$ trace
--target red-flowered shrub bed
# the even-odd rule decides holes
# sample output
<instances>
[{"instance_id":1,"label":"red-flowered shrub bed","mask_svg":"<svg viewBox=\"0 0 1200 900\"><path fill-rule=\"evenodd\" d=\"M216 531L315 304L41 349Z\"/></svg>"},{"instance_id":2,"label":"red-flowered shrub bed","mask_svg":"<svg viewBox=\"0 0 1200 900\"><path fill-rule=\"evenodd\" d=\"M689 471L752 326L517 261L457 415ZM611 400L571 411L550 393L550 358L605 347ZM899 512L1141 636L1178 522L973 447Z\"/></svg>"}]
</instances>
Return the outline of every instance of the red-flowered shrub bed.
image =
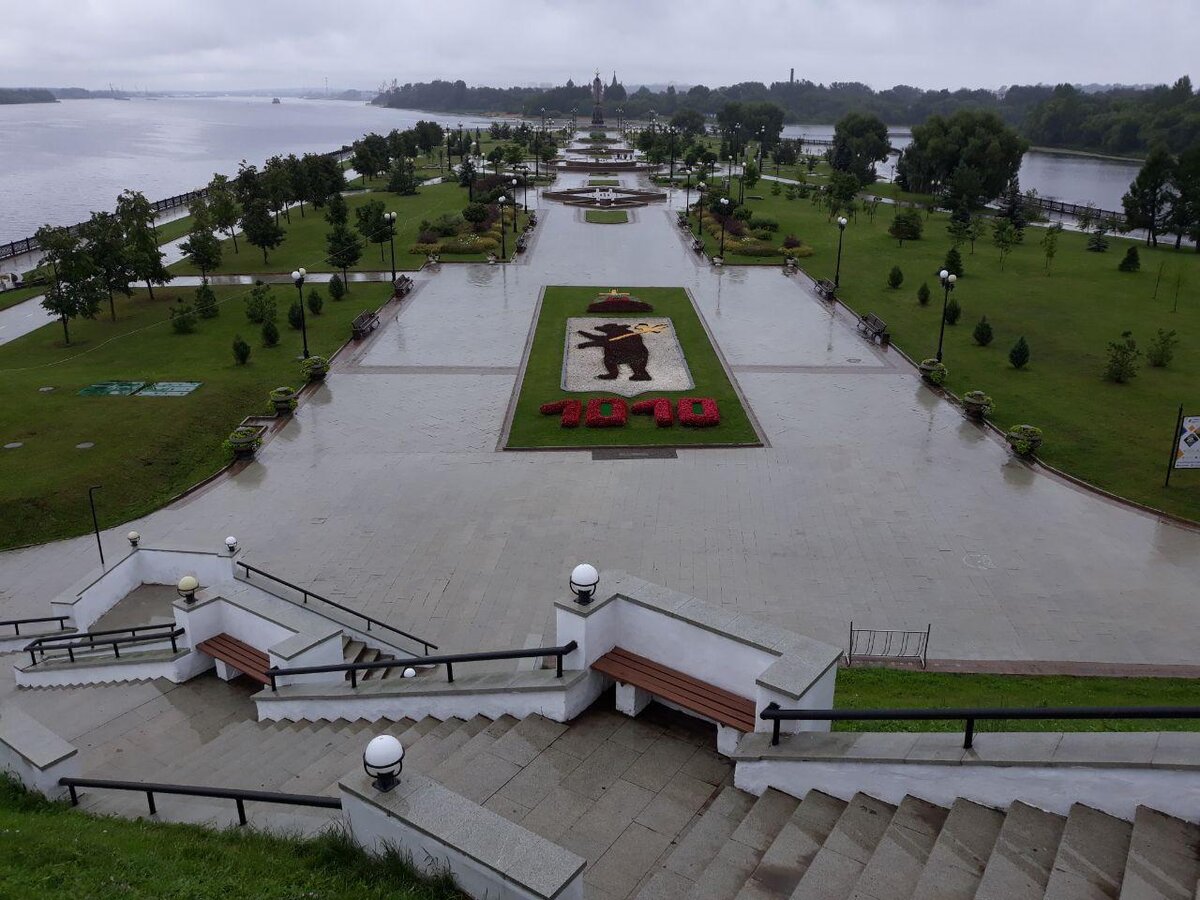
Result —
<instances>
[{"instance_id":1,"label":"red-flowered shrub bed","mask_svg":"<svg viewBox=\"0 0 1200 900\"><path fill-rule=\"evenodd\" d=\"M624 399L617 397L597 397L583 401L569 397L540 405L542 415L560 415L562 428L575 428L580 424L581 416L586 427L593 428L621 427L627 424L630 408ZM632 406L632 413L642 415L652 415L657 426L661 428L672 426L676 416L682 425L690 427L712 427L720 424L719 408L714 398L706 397L681 397L674 406L670 398L658 397L637 401Z\"/></svg>"},{"instance_id":2,"label":"red-flowered shrub bed","mask_svg":"<svg viewBox=\"0 0 1200 900\"><path fill-rule=\"evenodd\" d=\"M574 428L579 426L582 414L583 406L581 400L568 398L544 404L540 408L540 412L544 415L561 414L561 428Z\"/></svg>"},{"instance_id":3,"label":"red-flowered shrub bed","mask_svg":"<svg viewBox=\"0 0 1200 900\"><path fill-rule=\"evenodd\" d=\"M653 398L635 402L632 407L632 414L652 414L656 425L661 428L673 426L674 418L672 404L669 398Z\"/></svg>"},{"instance_id":4,"label":"red-flowered shrub bed","mask_svg":"<svg viewBox=\"0 0 1200 900\"><path fill-rule=\"evenodd\" d=\"M621 427L625 425L628 419L628 407L625 400L617 397L607 397L603 398L591 398L587 401L585 417L585 426L592 428ZM603 410L605 406L609 406L610 412L606 414Z\"/></svg>"},{"instance_id":5,"label":"red-flowered shrub bed","mask_svg":"<svg viewBox=\"0 0 1200 900\"><path fill-rule=\"evenodd\" d=\"M685 397L679 399L677 408L680 424L689 427L712 427L720 424L720 417L718 407L714 399L707 397ZM700 406L700 412L695 411L696 406Z\"/></svg>"}]
</instances>

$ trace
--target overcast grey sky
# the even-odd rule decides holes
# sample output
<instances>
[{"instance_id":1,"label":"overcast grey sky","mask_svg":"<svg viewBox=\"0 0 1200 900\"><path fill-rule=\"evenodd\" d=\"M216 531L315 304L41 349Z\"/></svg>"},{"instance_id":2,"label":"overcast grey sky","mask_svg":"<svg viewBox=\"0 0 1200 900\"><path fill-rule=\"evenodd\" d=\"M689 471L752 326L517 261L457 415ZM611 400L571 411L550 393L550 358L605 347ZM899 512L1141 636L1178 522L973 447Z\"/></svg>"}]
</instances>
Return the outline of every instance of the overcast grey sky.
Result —
<instances>
[{"instance_id":1,"label":"overcast grey sky","mask_svg":"<svg viewBox=\"0 0 1200 900\"><path fill-rule=\"evenodd\" d=\"M588 0L511 0L507 2L374 0L345 3L316 0L5 0L0 30L0 85L107 87L192 90L321 85L370 89L385 80L418 81L462 78L471 84L511 85L586 79L597 66L610 77L614 67L624 83L726 84L733 82L786 80L793 65L798 77L819 81L863 81L879 89L901 83L927 87L985 86L1043 82L1168 82L1187 72L1200 83L1200 11L1195 0L714 0Z\"/></svg>"}]
</instances>

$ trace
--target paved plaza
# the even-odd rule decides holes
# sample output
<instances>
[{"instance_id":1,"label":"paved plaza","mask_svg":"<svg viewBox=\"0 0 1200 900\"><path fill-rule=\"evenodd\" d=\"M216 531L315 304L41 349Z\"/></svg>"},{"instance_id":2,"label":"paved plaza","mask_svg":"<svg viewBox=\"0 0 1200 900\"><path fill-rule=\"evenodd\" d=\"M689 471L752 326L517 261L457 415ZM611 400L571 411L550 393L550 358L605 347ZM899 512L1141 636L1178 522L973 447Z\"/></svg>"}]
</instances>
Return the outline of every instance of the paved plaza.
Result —
<instances>
[{"instance_id":1,"label":"paved plaza","mask_svg":"<svg viewBox=\"0 0 1200 900\"><path fill-rule=\"evenodd\" d=\"M879 351L859 337L845 311L833 313L815 297L809 281L772 267L713 269L690 252L669 207L638 208L625 226L587 225L580 210L546 203L530 251L513 265L446 265L416 275L417 289L365 344L341 356L333 373L249 466L158 512L103 535L109 561L119 557L128 528L137 528L150 546L219 548L227 534L237 535L254 564L434 641L449 652L539 644L553 639L552 600L565 592L568 572L580 560L613 568L842 646L850 627L923 629L932 623L931 657L1195 665L1199 640L1200 533L1107 500L1011 458L1006 447L929 390L896 351ZM507 452L497 449L542 287L589 284L598 289L680 285L690 291L769 445L760 449L680 450L676 459L593 459L591 452ZM95 540L90 536L0 555L0 618L47 614L47 601L96 566ZM587 177L566 175L558 187L578 187Z\"/></svg>"}]
</instances>

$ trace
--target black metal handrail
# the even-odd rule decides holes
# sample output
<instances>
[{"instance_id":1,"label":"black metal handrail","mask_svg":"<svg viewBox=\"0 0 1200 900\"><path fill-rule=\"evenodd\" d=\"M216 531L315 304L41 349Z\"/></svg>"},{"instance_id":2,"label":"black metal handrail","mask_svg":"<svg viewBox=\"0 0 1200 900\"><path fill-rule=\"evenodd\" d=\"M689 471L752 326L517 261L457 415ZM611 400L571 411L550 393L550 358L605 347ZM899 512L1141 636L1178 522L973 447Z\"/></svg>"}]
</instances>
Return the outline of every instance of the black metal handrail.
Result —
<instances>
[{"instance_id":1,"label":"black metal handrail","mask_svg":"<svg viewBox=\"0 0 1200 900\"><path fill-rule=\"evenodd\" d=\"M78 788L93 788L145 792L150 815L156 815L154 793L236 800L240 825L247 825L244 802L250 801L288 805L335 809L342 809L341 798L266 791L204 786L85 778L64 777L59 779L59 785L68 788L72 805L78 805Z\"/></svg>"},{"instance_id":2,"label":"black metal handrail","mask_svg":"<svg viewBox=\"0 0 1200 900\"><path fill-rule=\"evenodd\" d=\"M38 653L44 661L47 650L66 650L69 661L75 663L75 649L90 650L111 646L115 658L120 658L120 646L169 640L173 652L178 652L178 638L185 634L185 630L172 624L148 625L79 634L49 636L36 639L24 648L31 654L31 664L36 665L38 661ZM113 635L128 635L124 637L110 637ZM154 632L148 634L137 632Z\"/></svg>"},{"instance_id":3,"label":"black metal handrail","mask_svg":"<svg viewBox=\"0 0 1200 900\"><path fill-rule=\"evenodd\" d=\"M362 671L405 667L411 665L445 665L448 683L454 681L453 664L482 661L534 658L554 656L556 660L556 678L561 678L563 673L563 657L579 648L577 642L573 640L562 646L512 650L483 651L471 653L418 657L367 662L285 668L271 667L266 673L270 679L272 692L277 690L276 681L277 676L349 672L351 677L351 687L356 689L358 681L357 672Z\"/></svg>"},{"instance_id":4,"label":"black metal handrail","mask_svg":"<svg viewBox=\"0 0 1200 900\"><path fill-rule=\"evenodd\" d=\"M62 616L55 616L15 619L0 621L0 628L4 628L10 626L14 627L14 636L20 636L20 626L24 624L32 624L55 621L59 623L60 630L68 630L65 622L71 618L70 614Z\"/></svg>"},{"instance_id":5,"label":"black metal handrail","mask_svg":"<svg viewBox=\"0 0 1200 900\"><path fill-rule=\"evenodd\" d=\"M289 582L263 570L239 560L236 564L246 570L246 580L250 581L250 573L254 573L301 593L306 606L309 598L318 600L335 608L364 620L367 624L366 631L370 632L373 625L400 635L419 644L423 645L425 655L429 654L430 649L439 649L437 645L358 611L331 600L312 591Z\"/></svg>"},{"instance_id":6,"label":"black metal handrail","mask_svg":"<svg viewBox=\"0 0 1200 900\"><path fill-rule=\"evenodd\" d=\"M972 748L976 720L1040 720L1063 719L1073 720L1100 719L1183 719L1200 718L1200 706L1166 707L1062 707L1014 708L910 708L867 710L803 709L784 709L773 703L759 713L759 718L773 721L772 745L777 745L780 739L780 721L879 721L883 720L932 721L963 720L965 724L963 748Z\"/></svg>"}]
</instances>

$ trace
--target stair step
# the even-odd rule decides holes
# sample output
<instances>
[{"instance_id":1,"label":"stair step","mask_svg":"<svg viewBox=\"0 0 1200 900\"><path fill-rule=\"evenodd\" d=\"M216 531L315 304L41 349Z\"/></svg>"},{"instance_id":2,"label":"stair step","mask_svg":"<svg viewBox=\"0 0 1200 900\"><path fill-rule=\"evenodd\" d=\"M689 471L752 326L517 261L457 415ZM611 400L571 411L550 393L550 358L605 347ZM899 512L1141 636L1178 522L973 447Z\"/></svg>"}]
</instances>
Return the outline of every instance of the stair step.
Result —
<instances>
[{"instance_id":1,"label":"stair step","mask_svg":"<svg viewBox=\"0 0 1200 900\"><path fill-rule=\"evenodd\" d=\"M1009 808L975 895L976 900L1010 900L1015 897L1041 897L1047 885L1066 822L1065 817L1016 801Z\"/></svg>"},{"instance_id":2,"label":"stair step","mask_svg":"<svg viewBox=\"0 0 1200 900\"><path fill-rule=\"evenodd\" d=\"M359 653L355 661L359 663L369 663L378 661L380 653L378 649L370 647L364 647ZM358 672L359 679L364 681L373 679L379 676L381 670L367 670Z\"/></svg>"},{"instance_id":3,"label":"stair step","mask_svg":"<svg viewBox=\"0 0 1200 900\"><path fill-rule=\"evenodd\" d=\"M404 732L396 735L406 749L417 742L427 733L441 723L436 719L430 716L426 716L418 720Z\"/></svg>"},{"instance_id":4,"label":"stair step","mask_svg":"<svg viewBox=\"0 0 1200 900\"><path fill-rule=\"evenodd\" d=\"M460 730L468 724L465 720L455 717L449 717L410 748L406 746L404 763L407 769L424 773L431 771L445 758L442 751L447 741L453 741Z\"/></svg>"},{"instance_id":5,"label":"stair step","mask_svg":"<svg viewBox=\"0 0 1200 900\"><path fill-rule=\"evenodd\" d=\"M1192 900L1194 891L1200 896L1200 826L1140 805L1136 811L1128 856L1119 900Z\"/></svg>"},{"instance_id":6,"label":"stair step","mask_svg":"<svg viewBox=\"0 0 1200 900\"><path fill-rule=\"evenodd\" d=\"M978 887L1005 818L1001 811L959 798L953 804L911 896L915 900L972 900Z\"/></svg>"},{"instance_id":7,"label":"stair step","mask_svg":"<svg viewBox=\"0 0 1200 900\"><path fill-rule=\"evenodd\" d=\"M450 753L429 775L434 779L443 782L463 766L467 764L513 727L518 721L512 716L504 715L490 723L459 748Z\"/></svg>"},{"instance_id":8,"label":"stair step","mask_svg":"<svg viewBox=\"0 0 1200 900\"><path fill-rule=\"evenodd\" d=\"M795 900L846 900L886 831L896 811L896 806L857 792L851 799L821 848L798 883L792 895Z\"/></svg>"},{"instance_id":9,"label":"stair step","mask_svg":"<svg viewBox=\"0 0 1200 900\"><path fill-rule=\"evenodd\" d=\"M911 796L905 796L893 816L875 851L862 871L850 895L851 900L891 900L910 897L918 881L948 814L948 809Z\"/></svg>"},{"instance_id":10,"label":"stair step","mask_svg":"<svg viewBox=\"0 0 1200 900\"><path fill-rule=\"evenodd\" d=\"M717 856L754 804L756 797L732 786L727 786L718 794L710 805L699 813L692 826L683 836L661 870L648 881L639 895L643 898L681 896L695 884L711 861Z\"/></svg>"},{"instance_id":11,"label":"stair step","mask_svg":"<svg viewBox=\"0 0 1200 900\"><path fill-rule=\"evenodd\" d=\"M814 790L808 793L763 855L751 876L737 896L737 900L787 900L845 810L846 802Z\"/></svg>"},{"instance_id":12,"label":"stair step","mask_svg":"<svg viewBox=\"0 0 1200 900\"><path fill-rule=\"evenodd\" d=\"M365 647L365 643L359 640L349 638L343 635L343 657L346 662L351 663L356 662L359 654Z\"/></svg>"},{"instance_id":13,"label":"stair step","mask_svg":"<svg viewBox=\"0 0 1200 900\"><path fill-rule=\"evenodd\" d=\"M687 895L689 900L733 900L757 867L763 853L775 838L798 806L799 800L775 789L768 789L754 803L717 854L709 862Z\"/></svg>"},{"instance_id":14,"label":"stair step","mask_svg":"<svg viewBox=\"0 0 1200 900\"><path fill-rule=\"evenodd\" d=\"M1113 900L1119 897L1126 860L1130 851L1132 824L1088 806L1076 803L1070 809L1045 894L1045 900Z\"/></svg>"}]
</instances>

